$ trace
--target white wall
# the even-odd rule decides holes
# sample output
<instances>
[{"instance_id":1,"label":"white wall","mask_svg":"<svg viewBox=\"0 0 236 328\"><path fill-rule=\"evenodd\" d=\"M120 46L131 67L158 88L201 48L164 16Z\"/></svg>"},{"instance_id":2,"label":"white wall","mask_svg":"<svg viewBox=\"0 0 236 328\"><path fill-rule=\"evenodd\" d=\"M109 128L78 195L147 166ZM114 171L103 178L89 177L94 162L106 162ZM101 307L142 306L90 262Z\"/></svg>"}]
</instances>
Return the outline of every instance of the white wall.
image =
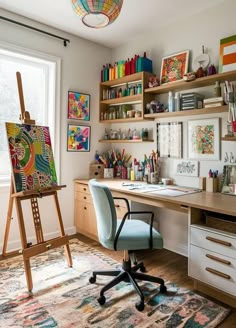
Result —
<instances>
[{"instance_id":1,"label":"white wall","mask_svg":"<svg viewBox=\"0 0 236 328\"><path fill-rule=\"evenodd\" d=\"M148 56L153 62L153 70L159 78L162 57L188 49L191 53L190 60L190 67L189 71L192 70L192 61L202 52L202 45L204 45L211 59L211 63L218 66L219 52L219 39L235 34L235 24L236 0L226 0L223 4L202 13L178 22L171 26L157 30L155 30L155 22L151 22L150 27L150 32L147 34L142 34L122 45L112 50L112 62L132 57L136 54L142 55L145 50ZM160 210L159 214L160 220L160 229L164 239L165 246L170 249L174 249L178 252L187 255L187 215L181 215L171 211ZM232 151L236 156L236 148L234 142L221 142L221 161L201 161L200 166L200 176L206 176L209 169L217 169L221 172L224 164L224 153ZM162 177L173 177L178 184L198 187L198 178L177 177L173 174L173 159L162 160ZM125 145L125 148L132 153L132 155L138 159L142 159L144 154L150 154L151 150L157 147L156 142L152 144ZM227 115L225 113L220 115L214 114L207 116L195 116L190 119L198 119L218 116L222 118L222 136L226 131L226 119ZM187 157L187 121L189 117L183 119L184 130L183 134L184 144L183 152L186 159ZM156 137L156 122L145 122L132 125L138 128L147 127L154 130L154 140ZM212 95L212 87L192 91L198 91L208 96ZM114 130L118 126L113 124ZM126 129L131 126L126 125ZM162 121L168 121L163 119Z\"/></svg>"},{"instance_id":2,"label":"white wall","mask_svg":"<svg viewBox=\"0 0 236 328\"><path fill-rule=\"evenodd\" d=\"M103 64L110 61L111 55L111 50L92 42L77 37L49 27L0 9L0 15L7 17L49 32L70 39L68 46L64 47L62 41L1 20L0 23L0 41L10 43L15 45L51 55L56 56L61 58L61 79L60 108L56 108L60 118L60 146L61 150L60 161L60 170L61 184L66 184L68 187L59 192L60 203L65 229L70 234L75 232L74 223L73 179L78 178L88 178L89 168L89 164L94 158L95 150L100 150L101 148L97 141L101 136L100 127L97 123L99 118L98 111L100 71ZM68 153L66 150L67 118L67 90L80 91L91 95L91 119L88 123L91 127L91 148L90 152L84 153ZM58 227L57 221L55 220L53 198L39 200L45 204L40 207L45 236L50 237L57 235ZM3 242L4 233L7 211L9 187L0 187L0 249ZM19 236L17 219L15 213L10 233L9 249L14 248L19 246ZM25 210L26 220L27 236L32 237L34 233L29 207Z\"/></svg>"}]
</instances>

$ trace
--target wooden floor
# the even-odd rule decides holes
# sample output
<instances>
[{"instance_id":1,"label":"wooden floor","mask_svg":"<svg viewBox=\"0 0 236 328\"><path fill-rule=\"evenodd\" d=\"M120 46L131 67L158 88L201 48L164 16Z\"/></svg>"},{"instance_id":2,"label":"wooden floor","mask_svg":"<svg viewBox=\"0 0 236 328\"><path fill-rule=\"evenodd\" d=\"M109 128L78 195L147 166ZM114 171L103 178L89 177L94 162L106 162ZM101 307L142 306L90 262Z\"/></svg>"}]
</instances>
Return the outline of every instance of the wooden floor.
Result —
<instances>
[{"instance_id":1,"label":"wooden floor","mask_svg":"<svg viewBox=\"0 0 236 328\"><path fill-rule=\"evenodd\" d=\"M163 249L164 250L153 250L143 251L136 254L139 261L143 261L145 265L147 271L151 274L156 275L162 278L166 281L171 281L184 288L193 289L193 284L192 280L188 277L187 272L187 258L167 250ZM78 239L86 243L107 255L111 257L121 263L123 256L123 252L117 252L106 249L99 244L99 243L79 234ZM232 309L231 313L218 328L236 328L236 310ZM212 299L216 302L216 300Z\"/></svg>"}]
</instances>

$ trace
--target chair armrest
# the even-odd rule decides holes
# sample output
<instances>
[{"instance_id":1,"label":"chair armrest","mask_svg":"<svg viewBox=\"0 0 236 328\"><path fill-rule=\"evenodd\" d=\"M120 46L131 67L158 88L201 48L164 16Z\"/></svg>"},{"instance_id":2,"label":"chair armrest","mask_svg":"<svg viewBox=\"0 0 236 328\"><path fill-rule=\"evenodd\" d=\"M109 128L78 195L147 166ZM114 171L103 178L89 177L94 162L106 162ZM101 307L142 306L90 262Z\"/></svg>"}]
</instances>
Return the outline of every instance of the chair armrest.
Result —
<instances>
[{"instance_id":1,"label":"chair armrest","mask_svg":"<svg viewBox=\"0 0 236 328\"><path fill-rule=\"evenodd\" d=\"M154 216L154 213L150 211L130 211L126 212L123 218L115 236L114 241L114 249L117 250L117 244L119 237L120 233L127 218L128 217L133 214L150 214L151 216L151 220L149 226L150 224L150 238L149 245L150 249L152 249L153 243L153 236L152 232Z\"/></svg>"}]
</instances>

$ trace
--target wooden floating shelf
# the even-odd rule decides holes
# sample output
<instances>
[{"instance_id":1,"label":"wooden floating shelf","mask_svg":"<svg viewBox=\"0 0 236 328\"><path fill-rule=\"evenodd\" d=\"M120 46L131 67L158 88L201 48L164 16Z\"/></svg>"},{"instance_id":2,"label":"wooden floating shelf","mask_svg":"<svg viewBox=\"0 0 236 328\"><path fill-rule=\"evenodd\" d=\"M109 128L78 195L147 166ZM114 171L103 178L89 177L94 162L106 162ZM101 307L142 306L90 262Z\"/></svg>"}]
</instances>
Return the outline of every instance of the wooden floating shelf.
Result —
<instances>
[{"instance_id":1,"label":"wooden floating shelf","mask_svg":"<svg viewBox=\"0 0 236 328\"><path fill-rule=\"evenodd\" d=\"M102 139L104 140L99 140L99 142L104 143L139 143L150 142L154 142L154 140L152 139L145 140L139 139L135 140L121 139L110 139L106 140Z\"/></svg>"},{"instance_id":2,"label":"wooden floating shelf","mask_svg":"<svg viewBox=\"0 0 236 328\"><path fill-rule=\"evenodd\" d=\"M174 112L166 112L149 114L145 114L144 117L146 119L150 118L151 119L169 118L174 117L190 116L195 115L199 115L216 113L220 113L227 112L228 110L228 106L227 105L223 106L216 107L197 109L180 111Z\"/></svg>"},{"instance_id":3,"label":"wooden floating shelf","mask_svg":"<svg viewBox=\"0 0 236 328\"><path fill-rule=\"evenodd\" d=\"M144 119L143 117L139 117L137 118L131 118L119 119L105 120L101 120L98 122L103 123L123 123L136 122L140 122L148 120L152 120L155 118L150 118L148 117Z\"/></svg>"},{"instance_id":4,"label":"wooden floating shelf","mask_svg":"<svg viewBox=\"0 0 236 328\"><path fill-rule=\"evenodd\" d=\"M130 103L141 102L142 100L142 95L140 94L136 95L134 95L123 97L116 98L104 100L100 101L101 104L113 105L118 104L124 103L125 104Z\"/></svg>"},{"instance_id":5,"label":"wooden floating shelf","mask_svg":"<svg viewBox=\"0 0 236 328\"><path fill-rule=\"evenodd\" d=\"M236 80L236 70L232 70L234 71L226 72L222 73L199 78L193 81L187 82L183 80L164 84L157 87L149 88L144 90L145 93L149 93L160 94L167 93L170 91L179 91L202 87L206 86L213 85L216 81L223 82L227 80L231 81Z\"/></svg>"},{"instance_id":6,"label":"wooden floating shelf","mask_svg":"<svg viewBox=\"0 0 236 328\"><path fill-rule=\"evenodd\" d=\"M225 136L220 138L222 139L220 140L227 141L236 141L236 136Z\"/></svg>"}]
</instances>

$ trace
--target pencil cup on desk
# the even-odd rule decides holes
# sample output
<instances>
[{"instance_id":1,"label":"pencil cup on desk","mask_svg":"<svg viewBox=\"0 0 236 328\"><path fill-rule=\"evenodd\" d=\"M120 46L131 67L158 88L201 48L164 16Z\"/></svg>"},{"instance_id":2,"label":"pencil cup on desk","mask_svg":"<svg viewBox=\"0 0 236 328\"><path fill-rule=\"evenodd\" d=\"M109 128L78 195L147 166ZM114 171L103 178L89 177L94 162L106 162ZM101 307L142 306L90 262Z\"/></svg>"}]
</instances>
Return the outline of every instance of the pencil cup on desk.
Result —
<instances>
[{"instance_id":1,"label":"pencil cup on desk","mask_svg":"<svg viewBox=\"0 0 236 328\"><path fill-rule=\"evenodd\" d=\"M217 178L209 177L207 178L206 179L206 191L209 192L217 192L218 190L218 180Z\"/></svg>"},{"instance_id":2,"label":"pencil cup on desk","mask_svg":"<svg viewBox=\"0 0 236 328\"><path fill-rule=\"evenodd\" d=\"M109 178L107 179L112 178L114 177L114 169L112 168L104 168L104 178Z\"/></svg>"},{"instance_id":3,"label":"pencil cup on desk","mask_svg":"<svg viewBox=\"0 0 236 328\"><path fill-rule=\"evenodd\" d=\"M159 181L159 176L158 172L151 172L150 175L150 180L151 184L157 184Z\"/></svg>"}]
</instances>

